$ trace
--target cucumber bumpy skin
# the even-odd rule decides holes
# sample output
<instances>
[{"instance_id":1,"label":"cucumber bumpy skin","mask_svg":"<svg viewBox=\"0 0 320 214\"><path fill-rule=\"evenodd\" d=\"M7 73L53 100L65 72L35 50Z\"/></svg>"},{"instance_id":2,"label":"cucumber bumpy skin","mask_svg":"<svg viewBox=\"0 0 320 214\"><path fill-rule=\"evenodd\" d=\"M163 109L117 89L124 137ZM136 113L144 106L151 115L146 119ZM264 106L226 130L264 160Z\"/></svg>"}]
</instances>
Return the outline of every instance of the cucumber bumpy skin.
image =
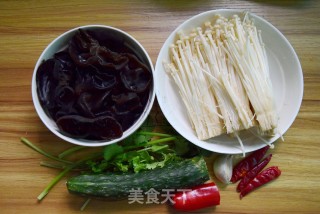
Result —
<instances>
[{"instance_id":1,"label":"cucumber bumpy skin","mask_svg":"<svg viewBox=\"0 0 320 214\"><path fill-rule=\"evenodd\" d=\"M160 192L164 189L189 189L195 186L203 183L209 180L209 176L205 160L201 157L198 156L193 158L169 163L162 168L157 168L153 170L138 172L140 173L123 173L119 174L113 173L82 175L80 175L72 178L67 181L67 187L70 193L72 193L88 197L99 197L114 200L120 200L126 198L130 194L130 190L137 190L139 187L144 193L152 188Z\"/></svg>"}]
</instances>

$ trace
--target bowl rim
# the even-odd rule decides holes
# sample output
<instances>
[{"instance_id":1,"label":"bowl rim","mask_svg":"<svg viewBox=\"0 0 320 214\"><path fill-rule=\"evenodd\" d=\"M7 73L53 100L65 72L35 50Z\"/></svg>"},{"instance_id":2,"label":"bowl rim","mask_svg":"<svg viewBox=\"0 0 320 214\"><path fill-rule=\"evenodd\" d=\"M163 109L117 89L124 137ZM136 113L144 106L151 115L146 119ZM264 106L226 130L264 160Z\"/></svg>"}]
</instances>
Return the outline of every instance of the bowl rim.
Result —
<instances>
[{"instance_id":1,"label":"bowl rim","mask_svg":"<svg viewBox=\"0 0 320 214\"><path fill-rule=\"evenodd\" d=\"M154 66L150 57L146 50L138 40L128 33L118 28L106 25L101 25L96 24L92 25L86 25L75 27L64 32L51 41L42 52L37 61L33 71L31 87L32 98L35 109L40 119L45 126L55 135L63 140L76 145L91 147L96 147L108 145L118 142L126 138L136 131L143 123L149 115L154 103L155 97L155 89L154 70ZM150 92L148 102L147 102L144 110L137 121L136 120L130 128L123 132L123 135L119 138L114 139L106 141L107 140L90 140L74 138L68 136L60 132L58 128L53 126L55 123L44 111L40 103L38 96L36 82L36 77L37 71L40 65L45 58L46 60L46 55L51 48L66 36L70 36L73 32L74 33L79 29L92 29L99 28L114 31L121 34L126 38L130 40L139 47L142 54L143 58L145 58L151 70L152 76L152 88Z\"/></svg>"}]
</instances>

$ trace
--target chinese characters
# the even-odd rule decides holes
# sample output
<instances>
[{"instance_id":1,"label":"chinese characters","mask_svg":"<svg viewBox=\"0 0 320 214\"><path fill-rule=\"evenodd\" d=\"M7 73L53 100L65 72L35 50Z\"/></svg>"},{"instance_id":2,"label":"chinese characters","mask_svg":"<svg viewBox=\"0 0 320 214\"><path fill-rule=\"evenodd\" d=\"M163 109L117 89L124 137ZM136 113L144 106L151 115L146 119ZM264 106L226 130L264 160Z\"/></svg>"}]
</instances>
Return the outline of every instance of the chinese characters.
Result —
<instances>
[{"instance_id":1,"label":"chinese characters","mask_svg":"<svg viewBox=\"0 0 320 214\"><path fill-rule=\"evenodd\" d=\"M160 192L154 189L155 188L150 188L149 190L144 192L139 188L135 189L133 189L129 190L128 201L129 204L137 203L142 204L163 204L167 202L174 204L174 200L173 199L175 192L182 192L183 194L189 191L191 191L191 189L176 189L178 190L172 189L164 189Z\"/></svg>"}]
</instances>

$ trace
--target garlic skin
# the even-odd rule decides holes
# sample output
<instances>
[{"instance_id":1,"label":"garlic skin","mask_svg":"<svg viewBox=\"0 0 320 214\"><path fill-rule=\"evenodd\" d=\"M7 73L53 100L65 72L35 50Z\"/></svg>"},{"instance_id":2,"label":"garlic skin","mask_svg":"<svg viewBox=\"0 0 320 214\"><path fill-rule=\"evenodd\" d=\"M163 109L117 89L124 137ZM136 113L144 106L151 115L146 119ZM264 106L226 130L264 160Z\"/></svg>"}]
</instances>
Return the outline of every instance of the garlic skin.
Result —
<instances>
[{"instance_id":1,"label":"garlic skin","mask_svg":"<svg viewBox=\"0 0 320 214\"><path fill-rule=\"evenodd\" d=\"M214 169L213 167L214 173L215 175L218 180L225 184L229 184L232 176L233 168L233 155L229 155L229 154L227 155L219 155L216 159L214 163Z\"/></svg>"}]
</instances>

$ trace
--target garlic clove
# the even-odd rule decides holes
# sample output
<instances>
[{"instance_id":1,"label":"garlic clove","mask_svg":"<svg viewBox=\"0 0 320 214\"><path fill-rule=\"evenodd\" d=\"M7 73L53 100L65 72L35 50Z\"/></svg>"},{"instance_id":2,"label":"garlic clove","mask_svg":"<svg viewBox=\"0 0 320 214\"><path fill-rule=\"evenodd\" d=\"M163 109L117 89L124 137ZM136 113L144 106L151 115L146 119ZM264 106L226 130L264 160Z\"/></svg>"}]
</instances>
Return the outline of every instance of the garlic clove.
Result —
<instances>
[{"instance_id":1,"label":"garlic clove","mask_svg":"<svg viewBox=\"0 0 320 214\"><path fill-rule=\"evenodd\" d=\"M217 179L223 183L225 184L229 184L232 176L233 168L233 155L219 155L216 159L214 163L214 173Z\"/></svg>"}]
</instances>

